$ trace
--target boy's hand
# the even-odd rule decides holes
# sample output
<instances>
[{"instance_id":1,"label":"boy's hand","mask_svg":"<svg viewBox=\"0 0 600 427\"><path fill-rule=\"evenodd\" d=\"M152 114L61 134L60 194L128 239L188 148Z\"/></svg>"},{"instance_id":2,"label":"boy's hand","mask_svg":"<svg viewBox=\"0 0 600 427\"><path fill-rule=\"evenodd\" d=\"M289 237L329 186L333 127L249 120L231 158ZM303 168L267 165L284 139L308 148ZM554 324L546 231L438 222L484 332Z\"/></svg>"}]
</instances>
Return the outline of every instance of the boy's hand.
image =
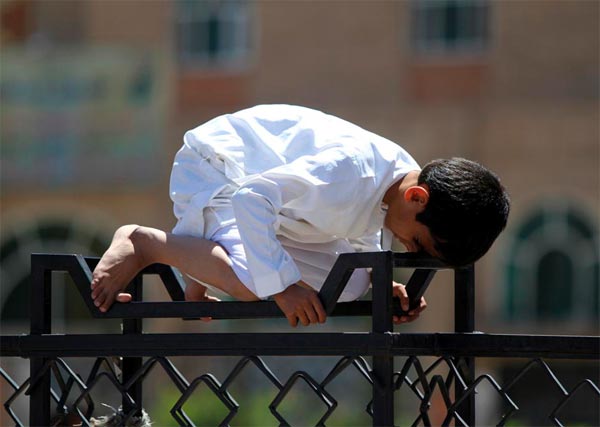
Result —
<instances>
[{"instance_id":1,"label":"boy's hand","mask_svg":"<svg viewBox=\"0 0 600 427\"><path fill-rule=\"evenodd\" d=\"M302 325L306 326L317 323L324 323L326 319L326 314L317 294L314 290L306 289L296 284L293 284L280 293L274 295L273 298L288 319L289 323L292 327L296 327L299 320Z\"/></svg>"},{"instance_id":2,"label":"boy's hand","mask_svg":"<svg viewBox=\"0 0 600 427\"><path fill-rule=\"evenodd\" d=\"M411 322L417 319L422 311L428 306L424 298L421 298L420 305L416 308L408 312L408 316L393 316L393 322L396 324ZM393 296L400 298L401 307L404 311L408 311L410 302L409 298L404 285L394 282L393 283Z\"/></svg>"}]
</instances>

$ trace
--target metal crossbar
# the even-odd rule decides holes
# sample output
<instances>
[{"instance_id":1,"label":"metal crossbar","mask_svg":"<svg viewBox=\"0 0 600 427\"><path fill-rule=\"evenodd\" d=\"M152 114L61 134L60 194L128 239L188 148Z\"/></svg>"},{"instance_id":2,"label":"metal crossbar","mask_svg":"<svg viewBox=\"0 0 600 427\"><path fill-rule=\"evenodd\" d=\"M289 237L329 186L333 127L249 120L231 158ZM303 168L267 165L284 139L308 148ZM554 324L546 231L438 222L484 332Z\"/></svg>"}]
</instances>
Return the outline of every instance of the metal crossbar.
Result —
<instances>
[{"instance_id":1,"label":"metal crossbar","mask_svg":"<svg viewBox=\"0 0 600 427\"><path fill-rule=\"evenodd\" d=\"M371 316L371 332L345 333L341 332L269 333L143 334L142 318L198 318L208 316L218 319L272 318L284 316L274 302L185 302L180 277L175 269L162 265L153 265L144 270L128 287L135 300L127 304L114 304L108 312L102 313L93 305L89 291L91 273L98 259L74 255L32 255L31 334L0 337L0 356L30 359L30 377L21 384L0 368L0 374L11 391L4 408L16 425L24 425L12 407L16 399L29 395L29 425L50 425L53 406L60 423L73 416L87 426L96 409L92 394L100 381L108 381L122 402L119 423L129 425L140 418L143 406L143 383L159 366L181 395L170 411L178 425L195 425L183 406L196 395L198 386L209 390L228 412L218 425L227 426L235 419L239 405L231 386L248 366L254 366L278 391L268 409L280 425L290 425L280 407L299 383L304 383L324 406L315 425L325 426L339 403L329 385L347 369L356 369L372 389L372 399L364 406L374 426L393 426L395 421L394 395L406 388L420 401L418 414L411 425L432 425L430 410L434 396L440 396L446 413L442 425L475 425L475 389L485 383L496 393L504 408L498 424L505 425L520 408L511 395L531 369L541 369L561 394L547 417L555 425L563 425L564 408L582 394L600 397L597 382L585 378L569 389L562 383L544 359L600 360L600 337L487 334L474 332L474 278L472 266L455 269L455 333L401 334L393 332L392 314L400 314L399 303L392 298L390 286L393 268L416 268L407 285L412 307L423 295L437 270L451 268L437 260L413 254L380 253L341 254L318 296L330 316ZM65 271L71 276L92 316L98 319L123 318L123 334L61 335L51 333L51 305L52 275L53 271ZM269 355L294 356L336 356L341 357L322 380L304 371L296 371L285 379L276 374L262 358ZM207 372L188 380L169 358L174 356L240 356L240 360L224 381ZM475 358L532 358L510 381L502 383L488 374L475 376ZM354 268L372 268L373 300L344 303L336 302ZM141 302L142 277L147 274L159 275L173 302ZM70 366L65 357L94 357L95 362L86 380ZM400 370L395 371L394 360L399 357L406 358ZM429 366L423 365L422 356L437 356ZM115 366L115 356L123 358ZM437 373L441 366L446 374Z\"/></svg>"},{"instance_id":2,"label":"metal crossbar","mask_svg":"<svg viewBox=\"0 0 600 427\"><path fill-rule=\"evenodd\" d=\"M162 356L241 356L250 354L263 355L282 355L327 356L331 355L372 356L390 353L396 356L441 356L449 354L461 357L507 357L592 360L600 358L600 338L596 336L554 336L471 333L404 333L374 334L367 332L340 333L332 332L306 333L283 332L258 333L148 333L136 335L98 334L45 335L39 336L25 335L1 337L2 357L104 357L122 355L141 357Z\"/></svg>"}]
</instances>

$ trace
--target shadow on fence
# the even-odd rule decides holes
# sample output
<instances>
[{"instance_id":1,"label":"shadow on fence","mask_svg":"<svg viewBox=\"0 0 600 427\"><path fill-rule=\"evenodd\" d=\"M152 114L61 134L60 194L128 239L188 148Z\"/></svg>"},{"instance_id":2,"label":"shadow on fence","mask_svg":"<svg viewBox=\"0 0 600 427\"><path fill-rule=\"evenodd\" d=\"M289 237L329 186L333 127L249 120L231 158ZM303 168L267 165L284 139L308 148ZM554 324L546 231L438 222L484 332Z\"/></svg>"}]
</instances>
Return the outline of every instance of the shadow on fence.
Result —
<instances>
[{"instance_id":1,"label":"shadow on fence","mask_svg":"<svg viewBox=\"0 0 600 427\"><path fill-rule=\"evenodd\" d=\"M505 335L474 332L474 266L454 269L455 333L393 333L392 315L401 313L398 302L393 300L390 285L394 268L415 268L407 287L413 305L420 299L437 270L451 268L437 260L404 253L378 252L340 255L319 295L329 316L371 316L371 331L356 333L320 332L298 333L142 333L143 318L234 319L284 317L274 302L184 302L180 276L169 266L154 265L144 270L128 287L135 300L128 304L115 304L107 313L101 313L92 303L89 290L92 270L98 260L77 255L32 255L31 329L28 335L5 335L1 337L0 356L30 359L30 377L20 384L5 370L0 367L0 373L11 392L3 406L16 425L25 425L13 408L14 401L23 395L29 398L29 425L94 425L97 408L92 393L100 382L109 382L114 393L120 396L121 409L110 425L142 425L144 415L143 383L156 370L163 371L180 396L169 411L173 421L182 426L195 425L184 408L200 386L209 390L223 407L226 414L219 422L223 427L233 423L240 407L231 388L249 365L275 387L276 395L267 407L279 425L291 425L281 408L292 391L302 384L322 403L322 408L311 408L317 415L316 425L325 426L338 406L338 400L330 391L330 384L342 373L355 369L373 391L365 410L374 426L393 426L398 419L394 396L404 389L419 401L416 415L409 417L411 425L433 425L430 409L434 398L442 400L445 413L442 425L476 425L476 387L491 389L502 403L502 413L496 425L509 425L520 406L512 397L515 389L523 384L530 370L542 371L560 395L546 417L554 425L564 425L564 408L582 396L591 396L596 403L600 397L597 381L582 378L573 386L565 387L545 359L600 360L600 336ZM52 334L51 315L52 273L65 270L72 278L93 318L123 318L123 334ZM321 380L304 371L296 371L283 380L266 364L264 356L336 356L340 358ZM239 356L239 360L223 381L209 372L188 380L171 360L175 356ZM489 374L475 376L475 358L530 358L508 381L500 382ZM336 303L354 268L372 268L372 300ZM147 274L159 274L173 302L141 302L142 277ZM85 379L64 360L68 358L94 357L93 366ZM587 422L595 426L600 420L597 410ZM395 370L394 361L399 355L404 357L399 370ZM426 365L421 356L435 356L434 361ZM442 366L446 374L437 373Z\"/></svg>"}]
</instances>

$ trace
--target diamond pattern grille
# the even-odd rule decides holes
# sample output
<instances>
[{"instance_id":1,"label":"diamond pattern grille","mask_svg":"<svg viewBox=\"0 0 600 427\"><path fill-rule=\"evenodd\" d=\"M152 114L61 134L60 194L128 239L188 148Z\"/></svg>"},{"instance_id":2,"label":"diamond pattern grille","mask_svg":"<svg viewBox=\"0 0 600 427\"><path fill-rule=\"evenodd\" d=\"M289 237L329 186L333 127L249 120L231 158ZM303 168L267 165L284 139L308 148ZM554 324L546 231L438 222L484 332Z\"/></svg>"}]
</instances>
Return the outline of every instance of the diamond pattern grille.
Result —
<instances>
[{"instance_id":1,"label":"diamond pattern grille","mask_svg":"<svg viewBox=\"0 0 600 427\"><path fill-rule=\"evenodd\" d=\"M320 415L317 426L325 426L339 403L328 389L329 384L346 369L356 369L368 384L373 384L372 371L368 362L362 357L342 357L321 380L305 371L294 371L285 381L281 381L260 356L242 357L222 382L214 374L206 373L188 380L167 357L150 357L130 378L127 382L123 383L118 359L112 358L96 358L85 381L62 358L50 359L35 375L19 384L1 367L0 372L8 398L4 402L4 409L16 426L24 426L22 419L13 408L14 401L27 396L43 375L50 372L52 376L52 398L56 415L52 425L65 425L66 420L76 418L85 426L93 425L90 420L98 410L91 393L100 381L111 384L111 390L127 402L127 412L121 411L121 424L126 425L142 408L142 402L135 402L129 391L134 384L145 379L156 369L160 367L181 394L170 411L174 421L181 426L195 426L183 408L201 386L209 390L226 407L227 413L219 425L226 426L233 424L240 405L230 389L242 372L251 365L278 390L268 409L282 427L291 425L279 409L281 404L301 380L323 404L322 408L311 408ZM430 413L434 394L441 395L445 413L442 425L467 425L456 410L464 400L477 393L477 388L484 383L495 392L502 403L503 412L496 425L505 426L520 409L511 397L511 392L527 381L527 373L534 368L541 370L560 393L561 399L547 416L550 422L557 426L567 425L561 416L562 410L580 397L593 398L600 403L600 387L590 379L583 379L570 389L564 386L545 360L535 359L526 362L514 376L502 385L490 374L482 374L468 384L461 373L458 359L450 357L440 357L426 367L418 357L412 356L403 361L399 371L394 373L394 387L396 391L404 387L413 392L419 402L412 425L433 425ZM365 410L372 415L372 402L365 402ZM462 391L460 397L454 398L456 383Z\"/></svg>"}]
</instances>

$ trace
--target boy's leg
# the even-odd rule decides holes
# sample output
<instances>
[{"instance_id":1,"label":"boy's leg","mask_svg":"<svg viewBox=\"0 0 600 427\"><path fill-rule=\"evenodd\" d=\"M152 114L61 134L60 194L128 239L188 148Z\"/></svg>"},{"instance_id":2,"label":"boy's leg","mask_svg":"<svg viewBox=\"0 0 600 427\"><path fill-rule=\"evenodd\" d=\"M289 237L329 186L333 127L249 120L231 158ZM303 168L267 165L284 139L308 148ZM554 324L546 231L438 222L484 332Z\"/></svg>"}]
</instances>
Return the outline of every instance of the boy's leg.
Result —
<instances>
[{"instance_id":1,"label":"boy's leg","mask_svg":"<svg viewBox=\"0 0 600 427\"><path fill-rule=\"evenodd\" d=\"M133 225L128 225L118 229L109 248L101 259L93 274L92 286L92 297L96 306L103 312L107 310L115 300L126 302L130 300L130 296L122 293L126 286L141 269L153 263L162 263L174 266L182 272L202 281L207 282L239 300L250 301L258 299L237 277L231 267L231 262L225 250L218 244L209 240L192 236L176 235L152 228Z\"/></svg>"},{"instance_id":2,"label":"boy's leg","mask_svg":"<svg viewBox=\"0 0 600 427\"><path fill-rule=\"evenodd\" d=\"M185 274L183 274L182 278L185 283L185 301L201 301L207 299L207 287L196 281L195 281Z\"/></svg>"}]
</instances>

